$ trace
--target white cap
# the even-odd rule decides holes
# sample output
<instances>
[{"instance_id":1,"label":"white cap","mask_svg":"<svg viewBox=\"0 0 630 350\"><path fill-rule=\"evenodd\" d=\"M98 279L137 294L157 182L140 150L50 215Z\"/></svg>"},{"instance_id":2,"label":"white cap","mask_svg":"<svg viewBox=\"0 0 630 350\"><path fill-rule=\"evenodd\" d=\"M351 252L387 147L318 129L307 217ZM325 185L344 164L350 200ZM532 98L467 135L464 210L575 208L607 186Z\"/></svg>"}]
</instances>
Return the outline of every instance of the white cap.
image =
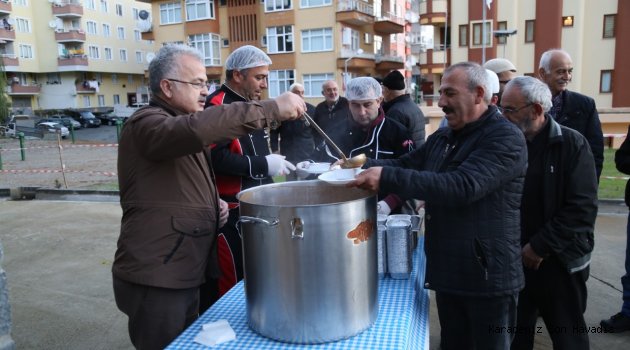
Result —
<instances>
[{"instance_id":1,"label":"white cap","mask_svg":"<svg viewBox=\"0 0 630 350\"><path fill-rule=\"evenodd\" d=\"M272 64L272 62L268 55L258 48L251 45L246 45L238 48L229 55L226 60L225 65L225 70L243 70L245 69L263 66L268 66Z\"/></svg>"},{"instance_id":2,"label":"white cap","mask_svg":"<svg viewBox=\"0 0 630 350\"><path fill-rule=\"evenodd\" d=\"M515 72L517 71L515 66L509 60L502 58L496 58L488 61L483 65L483 67L492 71L497 74L499 74L506 71L510 71Z\"/></svg>"}]
</instances>

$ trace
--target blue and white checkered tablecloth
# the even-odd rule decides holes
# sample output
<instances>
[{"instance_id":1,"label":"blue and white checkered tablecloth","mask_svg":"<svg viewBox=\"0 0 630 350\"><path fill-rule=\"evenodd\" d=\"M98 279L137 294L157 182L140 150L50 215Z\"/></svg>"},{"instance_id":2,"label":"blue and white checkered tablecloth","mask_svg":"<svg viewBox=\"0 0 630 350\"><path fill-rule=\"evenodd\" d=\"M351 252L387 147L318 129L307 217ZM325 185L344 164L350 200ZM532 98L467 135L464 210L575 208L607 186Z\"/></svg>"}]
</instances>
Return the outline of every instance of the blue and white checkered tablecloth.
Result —
<instances>
[{"instance_id":1,"label":"blue and white checkered tablecloth","mask_svg":"<svg viewBox=\"0 0 630 350\"><path fill-rule=\"evenodd\" d=\"M423 246L424 240L420 238L414 256L414 268L410 279L397 279L385 278L379 280L379 311L377 320L372 327L353 337L343 340L323 344L309 345L292 344L275 341L257 334L248 327L247 321L245 296L242 281L237 284L167 347L167 349L249 349L263 350L270 349L358 349L364 350L373 349L383 350L429 349L429 292L423 288L424 282L425 260ZM201 330L201 325L226 318L236 334L236 339L211 348L194 342L194 338Z\"/></svg>"}]
</instances>

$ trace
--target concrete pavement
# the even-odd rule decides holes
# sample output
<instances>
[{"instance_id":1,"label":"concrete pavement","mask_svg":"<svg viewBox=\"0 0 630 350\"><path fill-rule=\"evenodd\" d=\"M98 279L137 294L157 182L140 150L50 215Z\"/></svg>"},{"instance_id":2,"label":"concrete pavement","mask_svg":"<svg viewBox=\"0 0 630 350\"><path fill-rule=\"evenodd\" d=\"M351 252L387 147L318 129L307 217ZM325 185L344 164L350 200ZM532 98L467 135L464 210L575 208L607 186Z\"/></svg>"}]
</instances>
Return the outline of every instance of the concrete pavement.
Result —
<instances>
[{"instance_id":1,"label":"concrete pavement","mask_svg":"<svg viewBox=\"0 0 630 350\"><path fill-rule=\"evenodd\" d=\"M7 275L13 319L12 337L19 349L132 349L126 330L126 317L117 310L113 297L110 271L120 224L121 209L117 202L98 202L78 201L79 197L73 197L71 201L40 200L16 201L0 198L0 241L4 247L5 256L3 266ZM588 287L589 297L586 317L588 326L598 326L600 320L618 312L621 305L621 284L619 279L623 270L627 208L619 204L601 204L597 223L596 244ZM591 348L608 350L629 349L630 332L619 334L590 333ZM437 349L439 341L439 326L434 303L431 305L431 349ZM549 338L544 335L537 337L537 349L551 349Z\"/></svg>"}]
</instances>

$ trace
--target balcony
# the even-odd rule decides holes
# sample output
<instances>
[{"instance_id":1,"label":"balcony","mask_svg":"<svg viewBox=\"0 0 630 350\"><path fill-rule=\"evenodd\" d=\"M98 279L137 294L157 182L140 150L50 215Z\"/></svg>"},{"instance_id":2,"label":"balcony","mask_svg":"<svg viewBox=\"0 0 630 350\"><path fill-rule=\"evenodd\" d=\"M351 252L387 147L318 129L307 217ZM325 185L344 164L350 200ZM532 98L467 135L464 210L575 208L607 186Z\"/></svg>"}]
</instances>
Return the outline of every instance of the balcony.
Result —
<instances>
[{"instance_id":1,"label":"balcony","mask_svg":"<svg viewBox=\"0 0 630 350\"><path fill-rule=\"evenodd\" d=\"M11 95L39 95L41 91L41 86L37 84L26 85L22 85L18 83L15 83L8 86L8 94Z\"/></svg>"},{"instance_id":2,"label":"balcony","mask_svg":"<svg viewBox=\"0 0 630 350\"><path fill-rule=\"evenodd\" d=\"M450 65L449 57L449 53L450 49L444 50L441 44L438 48L428 49L424 52L419 55L419 63L421 67L421 73L423 74L442 73L445 67Z\"/></svg>"},{"instance_id":3,"label":"balcony","mask_svg":"<svg viewBox=\"0 0 630 350\"><path fill-rule=\"evenodd\" d=\"M337 7L336 18L337 21L357 26L372 25L374 22L374 13L373 6L360 0L340 0Z\"/></svg>"},{"instance_id":4,"label":"balcony","mask_svg":"<svg viewBox=\"0 0 630 350\"><path fill-rule=\"evenodd\" d=\"M15 40L15 32L12 27L11 29L3 28L0 27L0 44L3 44L2 40L4 43Z\"/></svg>"},{"instance_id":5,"label":"balcony","mask_svg":"<svg viewBox=\"0 0 630 350\"><path fill-rule=\"evenodd\" d=\"M402 69L404 68L404 57L390 54L376 54L375 57L376 66L376 70L382 71L386 71Z\"/></svg>"},{"instance_id":6,"label":"balcony","mask_svg":"<svg viewBox=\"0 0 630 350\"><path fill-rule=\"evenodd\" d=\"M74 55L58 56L58 71L73 71L79 69L83 69L88 66L88 56L81 54L72 54Z\"/></svg>"},{"instance_id":7,"label":"balcony","mask_svg":"<svg viewBox=\"0 0 630 350\"><path fill-rule=\"evenodd\" d=\"M405 22L404 18L395 16L390 13L386 13L381 17L377 17L375 21L374 27L374 31L378 33L387 34L391 34L404 33L404 26Z\"/></svg>"},{"instance_id":8,"label":"balcony","mask_svg":"<svg viewBox=\"0 0 630 350\"><path fill-rule=\"evenodd\" d=\"M2 54L1 56L5 70L10 71L12 71L11 67L18 67L19 65L19 61L15 54Z\"/></svg>"},{"instance_id":9,"label":"balcony","mask_svg":"<svg viewBox=\"0 0 630 350\"><path fill-rule=\"evenodd\" d=\"M83 16L83 7L80 2L81 1L75 0L58 0L52 3L52 14L60 18L79 18Z\"/></svg>"},{"instance_id":10,"label":"balcony","mask_svg":"<svg viewBox=\"0 0 630 350\"><path fill-rule=\"evenodd\" d=\"M367 70L375 68L374 55L369 53L364 53L358 54L355 52L343 48L337 60L337 68L344 69L346 68L346 60L348 60L347 67L349 71L363 70Z\"/></svg>"},{"instance_id":11,"label":"balcony","mask_svg":"<svg viewBox=\"0 0 630 350\"><path fill-rule=\"evenodd\" d=\"M79 29L73 29L69 30L57 30L55 33L55 39L57 42L64 43L80 42L83 43L86 39L86 35L84 31Z\"/></svg>"},{"instance_id":12,"label":"balcony","mask_svg":"<svg viewBox=\"0 0 630 350\"><path fill-rule=\"evenodd\" d=\"M442 24L446 23L446 17L448 5L448 0L428 0L425 2L420 3L420 7L419 11L420 15L420 23L424 25L433 25Z\"/></svg>"},{"instance_id":13,"label":"balcony","mask_svg":"<svg viewBox=\"0 0 630 350\"><path fill-rule=\"evenodd\" d=\"M86 81L88 80L81 82L75 84L76 92L78 94L93 94L97 93L99 88L98 89L99 84L98 81Z\"/></svg>"},{"instance_id":14,"label":"balcony","mask_svg":"<svg viewBox=\"0 0 630 350\"><path fill-rule=\"evenodd\" d=\"M10 14L12 11L12 4L6 0L0 0L0 14Z\"/></svg>"}]
</instances>

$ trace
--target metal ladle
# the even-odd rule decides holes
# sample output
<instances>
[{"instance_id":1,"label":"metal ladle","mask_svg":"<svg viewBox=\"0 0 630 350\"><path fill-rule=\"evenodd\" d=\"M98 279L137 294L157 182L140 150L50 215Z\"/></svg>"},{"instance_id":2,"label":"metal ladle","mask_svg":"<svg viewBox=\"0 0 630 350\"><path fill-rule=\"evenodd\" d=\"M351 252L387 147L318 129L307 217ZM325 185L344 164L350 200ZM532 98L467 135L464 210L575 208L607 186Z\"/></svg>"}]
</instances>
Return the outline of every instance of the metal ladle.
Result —
<instances>
[{"instance_id":1,"label":"metal ladle","mask_svg":"<svg viewBox=\"0 0 630 350\"><path fill-rule=\"evenodd\" d=\"M365 154L361 154L356 156L349 159L344 154L341 150L319 126L314 121L307 113L303 113L303 118L306 120L307 126L309 125L313 127L326 141L341 157L343 161L340 168L355 168L363 166L366 162L367 158Z\"/></svg>"}]
</instances>

